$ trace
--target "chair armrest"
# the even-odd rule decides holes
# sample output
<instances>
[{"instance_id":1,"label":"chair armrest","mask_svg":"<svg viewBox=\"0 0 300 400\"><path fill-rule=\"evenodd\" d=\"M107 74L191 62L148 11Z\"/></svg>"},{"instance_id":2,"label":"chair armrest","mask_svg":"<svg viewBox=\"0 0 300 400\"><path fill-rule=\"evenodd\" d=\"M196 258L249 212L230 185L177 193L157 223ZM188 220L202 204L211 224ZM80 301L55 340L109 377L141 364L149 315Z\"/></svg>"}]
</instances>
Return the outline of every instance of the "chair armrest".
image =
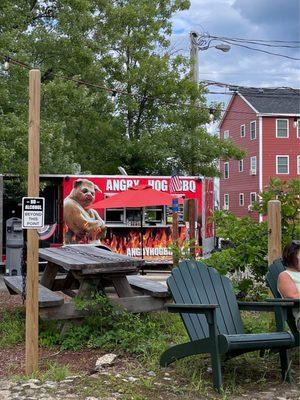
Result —
<instances>
[{"instance_id":1,"label":"chair armrest","mask_svg":"<svg viewBox=\"0 0 300 400\"><path fill-rule=\"evenodd\" d=\"M293 306L299 306L300 304L300 299L298 298L293 299L293 298L274 298L270 299L266 299L265 301L272 303L276 302L285 303L292 303Z\"/></svg>"},{"instance_id":2,"label":"chair armrest","mask_svg":"<svg viewBox=\"0 0 300 400\"><path fill-rule=\"evenodd\" d=\"M202 305L204 304L182 304L176 303L178 304L166 304L166 306L169 312L173 312L174 313L178 312L187 313L199 314L208 312L212 310L214 310L220 306L216 304Z\"/></svg>"},{"instance_id":3,"label":"chair armrest","mask_svg":"<svg viewBox=\"0 0 300 400\"><path fill-rule=\"evenodd\" d=\"M256 311L261 311L272 312L274 311L276 307L280 307L288 308L294 305L290 302L278 301L266 301L264 302L238 302L238 305L239 309L243 310Z\"/></svg>"},{"instance_id":4,"label":"chair armrest","mask_svg":"<svg viewBox=\"0 0 300 400\"><path fill-rule=\"evenodd\" d=\"M210 305L202 304L180 304L176 303L178 304L166 304L166 306L169 312L175 313L177 312L181 313L196 314L204 314L209 325L215 327L212 329L216 329L216 309L220 307L219 306L218 304L208 304Z\"/></svg>"}]
</instances>

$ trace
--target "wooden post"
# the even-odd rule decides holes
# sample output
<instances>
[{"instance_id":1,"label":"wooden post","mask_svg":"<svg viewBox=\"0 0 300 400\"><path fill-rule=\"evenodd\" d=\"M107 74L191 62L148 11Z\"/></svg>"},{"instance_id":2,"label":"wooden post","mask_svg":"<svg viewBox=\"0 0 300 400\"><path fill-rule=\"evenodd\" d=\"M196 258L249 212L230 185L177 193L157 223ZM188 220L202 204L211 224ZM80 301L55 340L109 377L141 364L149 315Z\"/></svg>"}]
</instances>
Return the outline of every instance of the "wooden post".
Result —
<instances>
[{"instance_id":1,"label":"wooden post","mask_svg":"<svg viewBox=\"0 0 300 400\"><path fill-rule=\"evenodd\" d=\"M196 204L195 199L190 199L188 200L189 214L189 229L190 233L189 237L190 241L190 253L193 258L195 258L196 254L195 249L195 242L196 238L195 233L195 206Z\"/></svg>"},{"instance_id":2,"label":"wooden post","mask_svg":"<svg viewBox=\"0 0 300 400\"><path fill-rule=\"evenodd\" d=\"M3 217L3 175L0 174L0 266L2 262L3 250L3 222L4 224Z\"/></svg>"},{"instance_id":3,"label":"wooden post","mask_svg":"<svg viewBox=\"0 0 300 400\"><path fill-rule=\"evenodd\" d=\"M174 212L173 210L172 217L172 228L173 244L174 248L173 253L173 267L175 267L178 265L179 259L179 250L178 245L179 247L178 236L178 212Z\"/></svg>"},{"instance_id":4,"label":"wooden post","mask_svg":"<svg viewBox=\"0 0 300 400\"><path fill-rule=\"evenodd\" d=\"M282 253L281 240L281 202L278 200L270 200L268 203L268 264L271 265L273 261L281 257Z\"/></svg>"},{"instance_id":5,"label":"wooden post","mask_svg":"<svg viewBox=\"0 0 300 400\"><path fill-rule=\"evenodd\" d=\"M36 229L29 229L27 233L27 270L26 293L26 355L25 366L27 375L31 374L38 369L38 259L39 241ZM28 197L39 197L39 192L40 138L40 88L41 76L39 70L30 70L29 75L29 119L28 142Z\"/></svg>"}]
</instances>

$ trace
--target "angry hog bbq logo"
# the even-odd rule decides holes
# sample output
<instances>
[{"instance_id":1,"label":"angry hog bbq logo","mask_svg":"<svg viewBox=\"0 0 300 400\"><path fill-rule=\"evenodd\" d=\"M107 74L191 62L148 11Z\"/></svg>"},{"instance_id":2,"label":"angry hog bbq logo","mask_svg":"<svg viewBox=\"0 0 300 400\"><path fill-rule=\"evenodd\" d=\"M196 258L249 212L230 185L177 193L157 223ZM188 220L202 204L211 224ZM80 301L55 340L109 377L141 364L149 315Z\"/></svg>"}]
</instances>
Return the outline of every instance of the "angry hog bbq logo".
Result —
<instances>
[{"instance_id":1,"label":"angry hog bbq logo","mask_svg":"<svg viewBox=\"0 0 300 400\"><path fill-rule=\"evenodd\" d=\"M113 178L111 179L107 179L106 186L105 190L108 192L113 191L119 192L120 191L127 191L130 187L140 185L140 179L119 179ZM147 180L146 184L152 186L153 189L164 192L170 192L170 179L154 179L152 178ZM195 180L191 179L180 179L180 192L189 192L196 193L196 184Z\"/></svg>"}]
</instances>

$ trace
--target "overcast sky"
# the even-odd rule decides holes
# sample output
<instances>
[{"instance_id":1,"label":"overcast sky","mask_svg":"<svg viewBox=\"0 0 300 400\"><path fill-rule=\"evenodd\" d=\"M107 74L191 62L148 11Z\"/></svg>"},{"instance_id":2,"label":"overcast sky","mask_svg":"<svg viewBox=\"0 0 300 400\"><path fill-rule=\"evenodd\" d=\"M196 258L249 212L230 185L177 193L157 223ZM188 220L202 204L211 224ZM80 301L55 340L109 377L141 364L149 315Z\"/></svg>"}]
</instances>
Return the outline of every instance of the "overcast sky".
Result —
<instances>
[{"instance_id":1,"label":"overcast sky","mask_svg":"<svg viewBox=\"0 0 300 400\"><path fill-rule=\"evenodd\" d=\"M281 40L288 41L300 41L300 0L191 0L191 8L187 11L177 13L173 18L173 28L172 45L177 50L187 55L189 54L189 32L193 30L202 33L207 32L212 35L252 39ZM300 62L234 46L227 54L212 48L199 53L199 72L200 80L206 79L233 84L248 86L269 87L288 86L300 88ZM266 50L300 58L299 49L277 48L262 48ZM227 102L231 96L225 95L209 95L209 101L214 100ZM225 91L221 88L210 87L211 91Z\"/></svg>"}]
</instances>

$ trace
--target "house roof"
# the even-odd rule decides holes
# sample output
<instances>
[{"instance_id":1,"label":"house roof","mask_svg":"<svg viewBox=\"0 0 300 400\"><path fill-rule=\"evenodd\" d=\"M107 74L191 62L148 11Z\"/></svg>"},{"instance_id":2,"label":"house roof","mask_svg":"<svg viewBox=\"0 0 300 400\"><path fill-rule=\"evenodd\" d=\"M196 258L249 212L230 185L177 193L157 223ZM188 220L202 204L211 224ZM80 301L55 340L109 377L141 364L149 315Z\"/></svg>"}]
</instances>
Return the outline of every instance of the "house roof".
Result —
<instances>
[{"instance_id":1,"label":"house roof","mask_svg":"<svg viewBox=\"0 0 300 400\"><path fill-rule=\"evenodd\" d=\"M267 88L251 88L247 89L243 88L237 88L237 92L259 113L274 114L300 114L300 89L284 88L271 89Z\"/></svg>"}]
</instances>

